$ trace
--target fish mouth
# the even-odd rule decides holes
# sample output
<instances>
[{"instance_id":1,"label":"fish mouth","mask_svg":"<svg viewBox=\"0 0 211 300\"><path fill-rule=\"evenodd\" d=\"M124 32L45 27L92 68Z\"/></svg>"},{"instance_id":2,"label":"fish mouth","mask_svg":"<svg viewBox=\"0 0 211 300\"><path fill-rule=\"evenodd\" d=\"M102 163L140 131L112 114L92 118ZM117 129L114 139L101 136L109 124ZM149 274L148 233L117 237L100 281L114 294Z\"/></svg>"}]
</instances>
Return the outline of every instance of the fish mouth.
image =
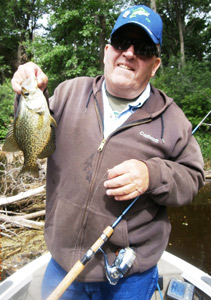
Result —
<instances>
[{"instance_id":1,"label":"fish mouth","mask_svg":"<svg viewBox=\"0 0 211 300\"><path fill-rule=\"evenodd\" d=\"M130 66L125 64L119 63L117 66L120 68L131 71L135 71L134 68L133 68Z\"/></svg>"}]
</instances>

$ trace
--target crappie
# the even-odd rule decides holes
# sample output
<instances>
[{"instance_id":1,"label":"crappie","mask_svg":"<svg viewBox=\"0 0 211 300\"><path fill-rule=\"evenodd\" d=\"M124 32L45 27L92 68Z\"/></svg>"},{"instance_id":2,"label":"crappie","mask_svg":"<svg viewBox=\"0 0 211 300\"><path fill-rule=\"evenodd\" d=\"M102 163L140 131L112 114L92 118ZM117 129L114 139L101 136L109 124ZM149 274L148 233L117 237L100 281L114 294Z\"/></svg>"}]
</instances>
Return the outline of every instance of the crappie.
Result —
<instances>
[{"instance_id":1,"label":"crappie","mask_svg":"<svg viewBox=\"0 0 211 300\"><path fill-rule=\"evenodd\" d=\"M20 173L30 172L34 177L39 177L39 170L37 162L37 158L44 158L49 156L55 151L55 136L54 129L57 125L55 120L50 114L46 99L41 90L37 86L37 82L36 78L28 78L22 82L21 88L22 90L13 126L8 131L2 150L9 152L22 151L24 155L24 165Z\"/></svg>"}]
</instances>

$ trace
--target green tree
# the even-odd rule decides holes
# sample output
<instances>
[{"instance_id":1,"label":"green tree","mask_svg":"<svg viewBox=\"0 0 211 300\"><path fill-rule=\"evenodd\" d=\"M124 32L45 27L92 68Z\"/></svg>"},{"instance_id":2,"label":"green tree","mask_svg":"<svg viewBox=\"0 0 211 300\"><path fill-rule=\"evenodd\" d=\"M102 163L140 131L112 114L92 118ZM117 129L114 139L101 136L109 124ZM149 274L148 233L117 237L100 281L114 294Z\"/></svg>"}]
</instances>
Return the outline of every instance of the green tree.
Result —
<instances>
[{"instance_id":1,"label":"green tree","mask_svg":"<svg viewBox=\"0 0 211 300\"><path fill-rule=\"evenodd\" d=\"M157 11L162 17L164 24L163 41L163 45L162 49L164 56L163 62L165 65L168 61L171 55L177 56L180 52L180 64L183 66L185 62L185 56L186 60L191 58L196 57L202 61L209 54L210 44L208 48L206 40L210 40L210 24L209 13L211 6L210 2L207 0L199 1L201 0L193 0L189 1L185 0L157 0Z\"/></svg>"},{"instance_id":2,"label":"green tree","mask_svg":"<svg viewBox=\"0 0 211 300\"><path fill-rule=\"evenodd\" d=\"M17 35L13 32L14 27L14 23L12 22L11 13L8 7L9 3L8 1L0 1L0 84L2 84L6 77L9 77L15 69L13 67L15 61L14 57L16 57L16 46L18 43L18 39Z\"/></svg>"},{"instance_id":3,"label":"green tree","mask_svg":"<svg viewBox=\"0 0 211 300\"><path fill-rule=\"evenodd\" d=\"M14 117L13 114L13 113L14 93L11 87L10 80L5 80L4 84L0 85L0 140L5 138L6 134L7 133L9 124L11 124Z\"/></svg>"},{"instance_id":4,"label":"green tree","mask_svg":"<svg viewBox=\"0 0 211 300\"><path fill-rule=\"evenodd\" d=\"M140 1L112 0L84 0L80 1L58 0L9 0L5 2L0 1L0 84L14 72L18 64L30 59L40 65L49 78L49 85L50 95L61 81L78 76L95 76L103 72L103 64L104 46L108 41L111 30L120 11L134 4L140 4ZM207 111L208 100L205 96L210 92L210 44L210 25L208 12L210 8L209 0L193 0L189 1L181 0L148 0L141 3L149 6L153 6L162 17L164 24L162 54L163 70L155 79L156 86L166 91L168 95L173 97L178 104L184 109L194 125ZM182 22L182 32L184 40L184 52L187 64L181 70L181 44L178 26L178 12L181 16ZM49 9L49 21L46 33L39 33L35 30L39 27L38 20L43 15ZM205 105L201 105L201 110L197 109L197 101L203 97ZM0 95L2 102L4 96Z\"/></svg>"},{"instance_id":5,"label":"green tree","mask_svg":"<svg viewBox=\"0 0 211 300\"><path fill-rule=\"evenodd\" d=\"M206 114L210 110L211 104L211 83L210 85L211 72L208 63L204 62L205 63L198 62L194 60L187 61L183 69L177 67L177 59L171 57L168 67L164 67L164 71L159 73L151 82L158 88L164 91L168 96L172 97L175 101L182 109L194 127L195 127Z\"/></svg>"},{"instance_id":6,"label":"green tree","mask_svg":"<svg viewBox=\"0 0 211 300\"><path fill-rule=\"evenodd\" d=\"M31 59L32 57L31 53L26 51L26 43L28 40L31 44L33 41L34 31L40 26L37 21L43 14L47 12L48 6L48 0L9 0L7 1L0 1L0 58L1 56L0 65L1 63L0 72L0 83L3 83L4 79L14 72L19 64L23 63ZM4 67L6 64L7 68Z\"/></svg>"},{"instance_id":7,"label":"green tree","mask_svg":"<svg viewBox=\"0 0 211 300\"><path fill-rule=\"evenodd\" d=\"M109 39L110 34L115 21L121 10L138 3L138 1L114 1L96 0L76 1L58 0L52 1L51 10L52 12L48 26L48 35L44 38L37 37L33 44L34 50L32 50L35 55L33 59L40 64L49 76L49 84L51 92L58 83L68 78L72 78L78 76L95 76L103 72L103 64L104 48ZM42 39L42 47L38 46ZM147 5L151 1L144 1Z\"/></svg>"}]
</instances>

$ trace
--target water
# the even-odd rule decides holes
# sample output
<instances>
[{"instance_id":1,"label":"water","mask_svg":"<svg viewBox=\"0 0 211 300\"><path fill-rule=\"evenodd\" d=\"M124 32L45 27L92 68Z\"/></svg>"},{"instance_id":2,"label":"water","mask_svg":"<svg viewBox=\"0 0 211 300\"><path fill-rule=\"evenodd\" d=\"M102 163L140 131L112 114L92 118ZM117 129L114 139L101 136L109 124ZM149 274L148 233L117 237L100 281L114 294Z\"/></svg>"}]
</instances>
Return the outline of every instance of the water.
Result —
<instances>
[{"instance_id":1,"label":"water","mask_svg":"<svg viewBox=\"0 0 211 300\"><path fill-rule=\"evenodd\" d=\"M199 268L209 274L211 274L211 182L205 185L200 191L198 195L194 199L193 203L187 206L176 208L169 208L169 218L171 222L172 226L172 230L167 251L174 254Z\"/></svg>"}]
</instances>

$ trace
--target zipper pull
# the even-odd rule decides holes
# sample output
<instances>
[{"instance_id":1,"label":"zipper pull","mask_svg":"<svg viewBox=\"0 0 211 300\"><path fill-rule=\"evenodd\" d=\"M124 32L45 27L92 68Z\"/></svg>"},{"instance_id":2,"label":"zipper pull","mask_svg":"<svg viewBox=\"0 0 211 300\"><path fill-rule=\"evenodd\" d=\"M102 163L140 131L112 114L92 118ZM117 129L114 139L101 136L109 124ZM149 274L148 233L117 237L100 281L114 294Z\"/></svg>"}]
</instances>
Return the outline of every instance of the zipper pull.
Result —
<instances>
[{"instance_id":1,"label":"zipper pull","mask_svg":"<svg viewBox=\"0 0 211 300\"><path fill-rule=\"evenodd\" d=\"M104 146L106 142L106 139L103 139L98 149L98 151L102 152L100 151L102 151Z\"/></svg>"}]
</instances>

